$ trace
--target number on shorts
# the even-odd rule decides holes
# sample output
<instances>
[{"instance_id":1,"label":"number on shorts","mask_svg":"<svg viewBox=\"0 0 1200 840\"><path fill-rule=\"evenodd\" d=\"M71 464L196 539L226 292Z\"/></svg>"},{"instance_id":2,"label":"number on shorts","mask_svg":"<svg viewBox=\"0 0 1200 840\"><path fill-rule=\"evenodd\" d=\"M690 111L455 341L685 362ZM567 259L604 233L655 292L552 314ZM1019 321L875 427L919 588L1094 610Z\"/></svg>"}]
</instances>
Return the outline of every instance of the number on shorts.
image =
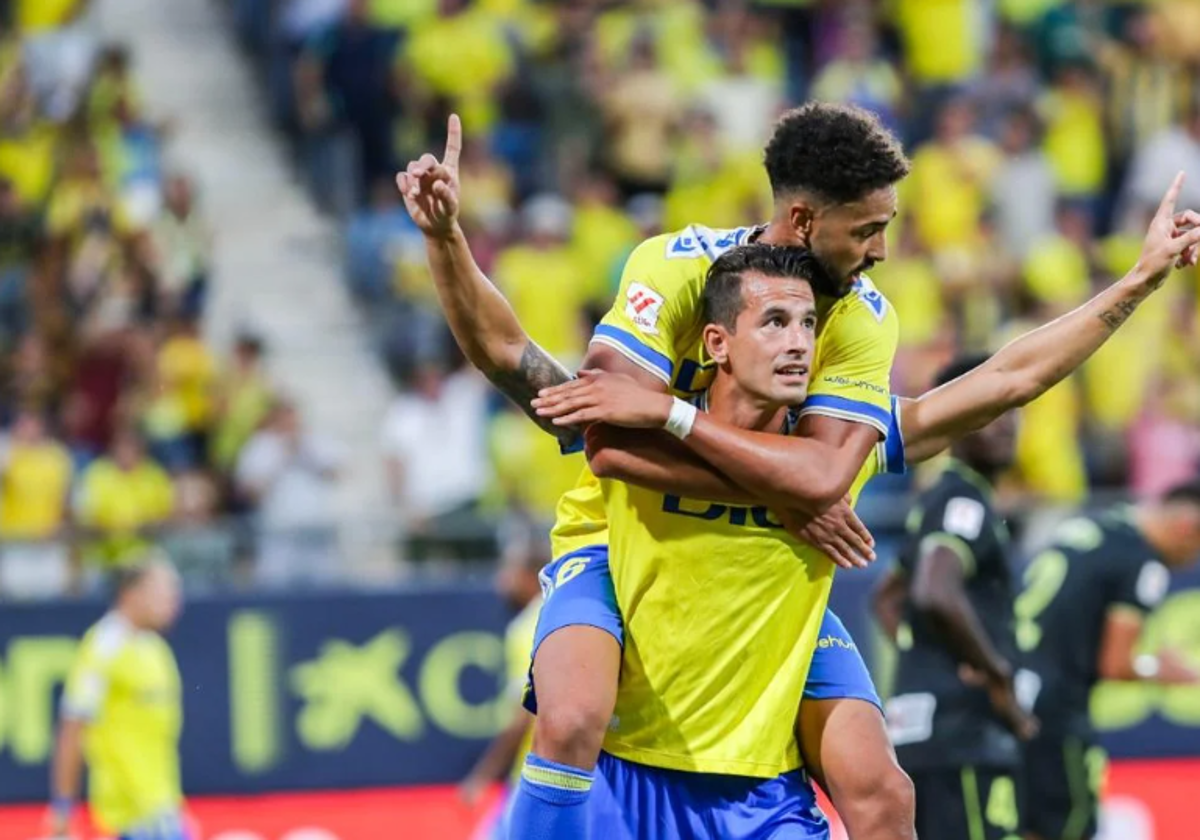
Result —
<instances>
[{"instance_id":1,"label":"number on shorts","mask_svg":"<svg viewBox=\"0 0 1200 840\"><path fill-rule=\"evenodd\" d=\"M581 573L586 567L590 561L591 557L577 556L567 560L558 571L555 581L555 586L561 586L568 582Z\"/></svg>"}]
</instances>

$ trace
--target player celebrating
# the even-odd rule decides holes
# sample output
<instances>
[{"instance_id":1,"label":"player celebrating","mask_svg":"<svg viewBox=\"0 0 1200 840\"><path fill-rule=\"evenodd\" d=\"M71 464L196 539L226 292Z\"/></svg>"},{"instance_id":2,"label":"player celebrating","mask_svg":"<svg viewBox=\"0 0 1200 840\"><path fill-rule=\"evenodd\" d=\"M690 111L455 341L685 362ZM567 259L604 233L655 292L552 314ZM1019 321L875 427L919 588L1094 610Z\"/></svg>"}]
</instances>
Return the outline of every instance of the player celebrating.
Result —
<instances>
[{"instance_id":1,"label":"player celebrating","mask_svg":"<svg viewBox=\"0 0 1200 840\"><path fill-rule=\"evenodd\" d=\"M172 625L180 608L180 587L177 573L165 560L153 559L118 571L115 606L85 634L66 686L53 767L52 833L57 839L69 836L72 809L78 795L83 761L88 761L91 812L99 828L121 840L184 840L188 835L182 821L178 747L182 715L179 672L172 652L160 634Z\"/></svg>"},{"instance_id":2,"label":"player celebrating","mask_svg":"<svg viewBox=\"0 0 1200 840\"><path fill-rule=\"evenodd\" d=\"M625 555L649 560L640 570L634 561L616 569L617 587L634 577L638 605L626 618L628 626L617 713L600 763L606 792L594 802L594 829L605 836L691 836L699 823L718 836L798 836L812 828L805 787L787 772L761 783L745 777L770 766L761 756L779 755L779 721L761 710L790 706L777 692L797 689L786 680L798 667L786 642L811 637L813 611L790 608L796 599L811 599L823 566L810 547L797 543L792 554L768 533L773 524L766 509L693 502L670 495L671 470L681 459L661 450L661 435L626 439L614 448L609 426L592 424L587 432L591 461L604 482L613 542ZM714 264L704 298L710 321L704 337L719 370L708 397L710 415L611 373L584 371L579 380L547 390L534 404L539 414L561 424L593 423L672 431L690 449L708 459L740 458L749 471L763 477L776 469L778 435L760 433L782 422L782 408L796 400L805 374L807 294L795 275L816 276L810 267L757 245L728 252ZM1075 312L1012 343L986 364L916 400L897 400L911 454L901 455L898 432L873 453L873 467L880 468L899 455L913 461L930 457L952 440L1002 414L1012 401L1031 400L1064 376L1103 341L1119 290L1115 287ZM874 697L868 675L856 653L824 670L817 653L810 679L838 684L843 696ZM1166 230L1148 240L1147 253L1168 269L1186 247ZM586 571L581 565L548 568L552 601L567 594ZM638 488L608 480L609 475L637 478ZM695 778L705 772L721 772L720 781ZM774 599L787 595L788 609Z\"/></svg>"},{"instance_id":3,"label":"player celebrating","mask_svg":"<svg viewBox=\"0 0 1200 840\"><path fill-rule=\"evenodd\" d=\"M844 525L836 534L819 539L824 521L805 527L806 520L841 501L889 425L889 373L898 335L894 310L860 273L886 257L885 231L896 210L895 184L907 174L908 162L895 139L866 111L816 102L784 115L766 149L766 165L777 206L769 225L716 232L698 225L643 242L628 259L617 301L596 332L583 365L625 374L650 387L688 397L704 390L714 371L700 340L700 303L706 271L723 252L747 242L809 246L835 283L817 302L821 326L813 359L813 387L795 436L788 438L784 463L797 471L787 488L758 501L771 504L790 530L809 536L843 563L870 552L869 535ZM591 771L613 711L621 649L612 631L576 613L556 614L543 609L533 667L538 711L533 752L527 762L546 783L523 782L514 806L514 832L537 837L533 824L547 824L547 836L580 837ZM426 234L427 252L447 320L466 355L507 395L525 409L539 388L569 380L571 375L524 335L507 304L475 266L457 223L460 123L452 117L444 162L425 155L397 177L407 208ZM830 775L844 777L857 805L846 813L861 840L896 836L889 827L912 818L908 781L896 766L866 768L857 759L861 743L870 740L886 751L886 734L873 706L843 706L835 725L856 736L847 740L848 752L829 755ZM553 537L557 563L588 568L602 591L609 591L607 525L599 482L586 470L579 486L561 501ZM695 486L680 482L673 490L683 498L712 498L734 485L724 475L709 469ZM580 433L543 423L567 445L578 444ZM829 521L844 522L853 515L841 504ZM570 789L560 788L546 770L568 776Z\"/></svg>"},{"instance_id":4,"label":"player celebrating","mask_svg":"<svg viewBox=\"0 0 1200 840\"><path fill-rule=\"evenodd\" d=\"M452 118L444 163L426 155L397 178L409 210L426 235L427 249L440 296L455 336L466 355L527 412L530 397L540 386L568 379L570 374L533 343L516 320L508 304L475 265L457 222L459 126ZM860 761L864 750L885 759L891 754L877 712L865 704L839 702L834 696L827 702L806 702L801 720L810 768L822 763L831 793L856 837L898 836L897 827L912 821L907 779L889 761ZM1020 361L1024 368L992 367L973 381L995 386L997 399L1016 405L1030 380L1026 373L1035 368L1058 380L1102 343L1111 330L1119 326L1162 279L1170 265L1158 272L1147 263L1068 318L1023 339L1008 361ZM595 753L612 704L610 688L598 686L605 676L615 679L616 664L609 661L604 633L588 632L604 625L599 619L564 617L564 621L584 624L560 633L566 650L575 638L575 660L565 656L560 670L568 676L549 693L564 699L548 713L543 692L543 716L538 728L552 730L542 745L558 740L577 751L577 762L587 767ZM735 495L741 500L747 493L703 463L680 462L670 472L696 482L688 492L697 497ZM575 790L549 793L562 813L545 815L549 825L563 826L569 836L581 836L583 830L576 821L587 794ZM802 208L796 208L806 236L843 246L848 235L845 214L828 213L824 236L819 236ZM1159 214L1145 256L1157 258L1178 244L1175 256L1184 253L1187 243L1168 243L1176 229L1171 216ZM596 569L596 607L587 607L594 614L604 614L604 590L612 591L605 564ZM594 520L583 535L598 542L604 539L603 520ZM834 553L844 558L852 549L840 533L833 538ZM693 307L697 294L684 295L681 305ZM1177 182L1163 207L1171 206L1180 186ZM604 555L602 546L577 569ZM936 429L940 420L930 414L927 428ZM586 655L591 644L600 667ZM585 780L576 786L587 788L586 773L572 775ZM922 402L909 407L914 411L925 412ZM562 434L563 430L542 422L542 426ZM857 235L864 238L869 231L857 227ZM841 736L822 739L826 730ZM837 714L839 726L828 726ZM1019 355L1035 347L1034 355ZM931 431L931 446L939 443ZM872 244L860 238L860 247Z\"/></svg>"},{"instance_id":5,"label":"player celebrating","mask_svg":"<svg viewBox=\"0 0 1200 840\"><path fill-rule=\"evenodd\" d=\"M1086 840L1096 835L1099 785L1105 762L1089 718L1089 697L1098 680L1143 681L1167 685L1196 683L1200 678L1194 666L1173 650L1139 655L1135 649L1147 614L1161 603L1169 586L1169 568L1182 568L1194 562L1200 549L1200 481L1193 480L1166 493L1161 499L1134 507L1118 506L1100 514L1069 519L1059 527L1051 545L1036 556L1024 574L1024 588L1015 603L1017 640L1033 677L1034 709L1041 722L1041 733L1026 746L1024 764L1028 830L1031 840Z\"/></svg>"},{"instance_id":6,"label":"player celebrating","mask_svg":"<svg viewBox=\"0 0 1200 840\"><path fill-rule=\"evenodd\" d=\"M1033 721L1019 707L1012 686L1017 643L1013 634L1008 529L993 505L994 476L1011 465L1015 453L1016 415L1009 412L951 447L952 456L935 482L920 495L909 518L909 536L896 568L881 582L875 603L877 615L900 648L894 695L886 705L889 729L901 765L915 782L917 834L924 840L1003 840L1017 836L1019 817L1014 776L1020 761L1019 737L1032 735ZM950 383L985 361L969 356L950 365L938 376L938 384ZM983 674L982 685L961 679L965 667L969 675Z\"/></svg>"}]
</instances>

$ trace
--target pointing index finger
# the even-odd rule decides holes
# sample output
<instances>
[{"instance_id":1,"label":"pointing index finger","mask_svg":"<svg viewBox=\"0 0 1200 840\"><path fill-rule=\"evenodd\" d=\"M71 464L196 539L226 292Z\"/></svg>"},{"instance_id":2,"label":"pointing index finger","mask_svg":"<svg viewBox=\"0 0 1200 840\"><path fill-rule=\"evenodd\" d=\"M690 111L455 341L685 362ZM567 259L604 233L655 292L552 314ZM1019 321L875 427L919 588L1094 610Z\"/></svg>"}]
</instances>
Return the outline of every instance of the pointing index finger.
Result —
<instances>
[{"instance_id":1,"label":"pointing index finger","mask_svg":"<svg viewBox=\"0 0 1200 840\"><path fill-rule=\"evenodd\" d=\"M1185 172L1181 170L1175 177L1171 185L1164 196L1159 208L1158 215L1161 217L1169 218L1173 217L1175 206L1182 188L1185 178Z\"/></svg>"},{"instance_id":2,"label":"pointing index finger","mask_svg":"<svg viewBox=\"0 0 1200 840\"><path fill-rule=\"evenodd\" d=\"M461 120L457 114L451 114L449 118L446 146L444 155L443 164L453 172L457 173L462 146L462 133Z\"/></svg>"}]
</instances>

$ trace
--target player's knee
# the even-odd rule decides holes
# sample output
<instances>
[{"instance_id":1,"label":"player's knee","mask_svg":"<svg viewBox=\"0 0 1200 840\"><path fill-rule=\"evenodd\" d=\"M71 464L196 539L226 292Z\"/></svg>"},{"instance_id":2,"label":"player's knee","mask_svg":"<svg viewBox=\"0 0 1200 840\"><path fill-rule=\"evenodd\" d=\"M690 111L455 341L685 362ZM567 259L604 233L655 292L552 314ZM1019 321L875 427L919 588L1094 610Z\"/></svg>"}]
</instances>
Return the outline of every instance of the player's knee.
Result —
<instances>
[{"instance_id":1,"label":"player's knee","mask_svg":"<svg viewBox=\"0 0 1200 840\"><path fill-rule=\"evenodd\" d=\"M552 708L539 708L535 726L534 749L537 754L549 759L590 769L596 762L611 715L611 709L602 708L601 704L574 703L570 704L558 704Z\"/></svg>"}]
</instances>

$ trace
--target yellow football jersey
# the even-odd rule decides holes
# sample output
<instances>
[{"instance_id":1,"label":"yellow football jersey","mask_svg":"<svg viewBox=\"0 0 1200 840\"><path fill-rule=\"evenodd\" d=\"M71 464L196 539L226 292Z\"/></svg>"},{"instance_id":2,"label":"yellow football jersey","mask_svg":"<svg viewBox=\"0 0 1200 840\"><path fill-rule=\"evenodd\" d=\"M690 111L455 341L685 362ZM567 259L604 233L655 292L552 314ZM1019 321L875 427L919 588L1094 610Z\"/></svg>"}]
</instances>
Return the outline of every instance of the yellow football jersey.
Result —
<instances>
[{"instance_id":1,"label":"yellow football jersey","mask_svg":"<svg viewBox=\"0 0 1200 840\"><path fill-rule=\"evenodd\" d=\"M63 716L86 722L84 750L89 772L89 798L93 814L102 830L118 834L178 809L182 800L179 769L178 744L182 719L180 679L175 659L165 640L156 633L137 630L117 613L110 613L90 629L83 639L63 697Z\"/></svg>"},{"instance_id":2,"label":"yellow football jersey","mask_svg":"<svg viewBox=\"0 0 1200 840\"><path fill-rule=\"evenodd\" d=\"M709 266L725 251L751 241L763 228L745 227L719 231L693 224L681 231L648 239L636 248L626 263L616 301L595 331L592 341L611 347L668 384L675 396L693 397L706 389L716 369L703 348L701 298ZM898 341L898 320L892 307L867 278L861 276L845 298L818 300L819 322L811 388L801 413L827 415L872 425L885 437L890 423L890 372ZM607 521L599 481L586 468L576 486L559 500L552 537L554 555L558 557L586 546L607 543ZM610 563L618 564L622 558L615 555Z\"/></svg>"},{"instance_id":3,"label":"yellow football jersey","mask_svg":"<svg viewBox=\"0 0 1200 840\"><path fill-rule=\"evenodd\" d=\"M833 563L818 550L789 536L768 510L682 499L607 479L600 482L611 525L609 533L612 578L625 623L625 642L615 714L603 748L617 757L652 766L692 772L771 778L801 766L794 731L795 719L824 616L833 577ZM851 491L855 498L869 477L888 469L886 444L880 441L860 472Z\"/></svg>"}]
</instances>

